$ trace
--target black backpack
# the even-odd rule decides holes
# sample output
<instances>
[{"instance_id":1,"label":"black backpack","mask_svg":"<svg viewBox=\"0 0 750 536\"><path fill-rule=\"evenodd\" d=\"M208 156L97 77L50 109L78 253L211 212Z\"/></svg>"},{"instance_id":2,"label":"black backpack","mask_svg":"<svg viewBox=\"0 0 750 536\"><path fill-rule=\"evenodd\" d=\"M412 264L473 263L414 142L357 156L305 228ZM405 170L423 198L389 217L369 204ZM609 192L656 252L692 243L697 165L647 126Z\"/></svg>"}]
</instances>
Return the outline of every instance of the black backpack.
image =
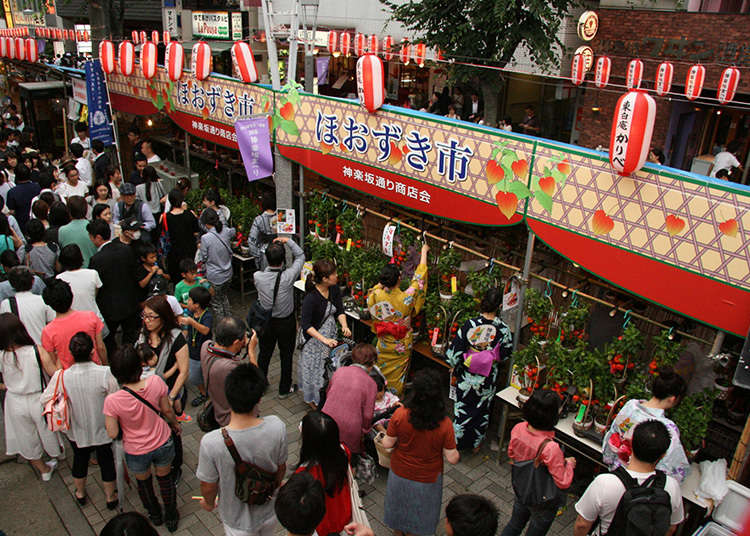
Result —
<instances>
[{"instance_id":1,"label":"black backpack","mask_svg":"<svg viewBox=\"0 0 750 536\"><path fill-rule=\"evenodd\" d=\"M664 536L670 527L672 510L671 497L665 489L666 479L665 473L657 470L656 473L640 484L628 473L624 467L619 467L612 474L617 476L625 487L625 492L619 502L612 521L607 532L607 536Z\"/></svg>"}]
</instances>

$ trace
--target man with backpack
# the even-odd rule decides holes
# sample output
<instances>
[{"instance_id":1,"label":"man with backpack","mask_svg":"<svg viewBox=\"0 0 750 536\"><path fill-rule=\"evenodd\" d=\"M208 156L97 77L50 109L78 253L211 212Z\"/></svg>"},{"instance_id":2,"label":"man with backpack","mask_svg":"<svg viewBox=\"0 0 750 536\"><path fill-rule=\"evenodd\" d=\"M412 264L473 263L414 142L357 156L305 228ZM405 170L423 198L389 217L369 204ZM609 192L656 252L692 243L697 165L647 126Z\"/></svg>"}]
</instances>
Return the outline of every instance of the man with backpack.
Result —
<instances>
[{"instance_id":1,"label":"man with backpack","mask_svg":"<svg viewBox=\"0 0 750 536\"><path fill-rule=\"evenodd\" d=\"M668 450L670 443L670 435L665 425L657 420L649 420L636 425L632 440L632 454L628 467L620 467L612 473L602 474L596 477L575 506L578 515L574 527L574 536L587 536L596 522L595 535L626 536L667 536L673 534L677 526L684 518L684 512L681 491L677 480L654 468Z\"/></svg>"},{"instance_id":2,"label":"man with backpack","mask_svg":"<svg viewBox=\"0 0 750 536\"><path fill-rule=\"evenodd\" d=\"M262 371L252 363L235 366L225 379L225 394L231 409L231 416L228 426L206 433L201 440L198 465L196 475L200 482L201 499L199 504L204 510L212 511L217 507L216 500L220 495L218 506L226 535L237 536L271 536L275 533L276 519L273 496L286 472L287 456L286 427L281 419L273 415L261 416L257 407L268 384Z\"/></svg>"}]
</instances>

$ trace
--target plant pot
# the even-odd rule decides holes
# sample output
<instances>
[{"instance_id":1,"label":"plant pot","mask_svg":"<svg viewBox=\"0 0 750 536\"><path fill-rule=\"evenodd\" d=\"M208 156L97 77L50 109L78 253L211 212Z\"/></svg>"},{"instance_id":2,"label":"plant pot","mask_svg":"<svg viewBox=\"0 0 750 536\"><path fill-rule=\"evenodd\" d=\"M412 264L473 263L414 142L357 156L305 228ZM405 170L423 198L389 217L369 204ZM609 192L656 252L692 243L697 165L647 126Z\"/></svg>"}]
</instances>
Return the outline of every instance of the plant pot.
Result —
<instances>
[{"instance_id":1,"label":"plant pot","mask_svg":"<svg viewBox=\"0 0 750 536\"><path fill-rule=\"evenodd\" d=\"M360 320L369 320L371 319L371 315L369 309L366 307L360 307L358 310L358 314L360 318Z\"/></svg>"},{"instance_id":2,"label":"plant pot","mask_svg":"<svg viewBox=\"0 0 750 536\"><path fill-rule=\"evenodd\" d=\"M714 388L717 389L716 399L724 401L728 398L729 383L726 379L722 378L714 381Z\"/></svg>"},{"instance_id":3,"label":"plant pot","mask_svg":"<svg viewBox=\"0 0 750 536\"><path fill-rule=\"evenodd\" d=\"M442 291L439 293L441 301L446 302L450 301L454 298L453 294L444 294Z\"/></svg>"},{"instance_id":4,"label":"plant pot","mask_svg":"<svg viewBox=\"0 0 750 536\"><path fill-rule=\"evenodd\" d=\"M445 355L446 345L446 343L439 343L431 345L431 349L433 353L437 356L442 357Z\"/></svg>"},{"instance_id":5,"label":"plant pot","mask_svg":"<svg viewBox=\"0 0 750 536\"><path fill-rule=\"evenodd\" d=\"M573 421L572 426L575 435L581 436L585 432L591 429L593 425L594 420L590 417L582 422Z\"/></svg>"},{"instance_id":6,"label":"plant pot","mask_svg":"<svg viewBox=\"0 0 750 536\"><path fill-rule=\"evenodd\" d=\"M605 421L605 423L601 423L600 421L595 419L594 422L593 426L596 432L601 435L604 435L607 429L607 425Z\"/></svg>"},{"instance_id":7,"label":"plant pot","mask_svg":"<svg viewBox=\"0 0 750 536\"><path fill-rule=\"evenodd\" d=\"M522 407L530 397L531 396L531 392L525 388L520 390L518 395L517 396L517 400L519 404L519 407Z\"/></svg>"}]
</instances>

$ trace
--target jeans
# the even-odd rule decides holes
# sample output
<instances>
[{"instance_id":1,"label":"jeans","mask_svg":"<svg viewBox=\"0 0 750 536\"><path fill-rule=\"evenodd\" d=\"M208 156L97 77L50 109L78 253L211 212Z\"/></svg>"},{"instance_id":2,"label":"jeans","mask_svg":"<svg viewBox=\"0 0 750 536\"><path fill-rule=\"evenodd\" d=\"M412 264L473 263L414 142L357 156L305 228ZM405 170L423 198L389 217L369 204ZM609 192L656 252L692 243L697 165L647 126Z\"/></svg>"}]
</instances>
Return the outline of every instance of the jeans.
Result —
<instances>
[{"instance_id":1,"label":"jeans","mask_svg":"<svg viewBox=\"0 0 750 536\"><path fill-rule=\"evenodd\" d=\"M152 464L156 467L160 467L171 466L175 455L175 447L171 436L164 444L150 452L139 455L134 455L125 453L125 459L128 469L136 475L146 473L150 468Z\"/></svg>"},{"instance_id":2,"label":"jeans","mask_svg":"<svg viewBox=\"0 0 750 536\"><path fill-rule=\"evenodd\" d=\"M204 384L204 379L202 374L201 363L199 360L189 359L189 375L188 382L196 387L202 387Z\"/></svg>"},{"instance_id":3,"label":"jeans","mask_svg":"<svg viewBox=\"0 0 750 536\"><path fill-rule=\"evenodd\" d=\"M292 386L292 362L296 339L296 320L294 314L284 318L272 318L269 328L259 342L259 355L258 360L259 366L267 377L271 358L276 345L278 342L281 365L281 373L279 387L279 394L287 394Z\"/></svg>"},{"instance_id":4,"label":"jeans","mask_svg":"<svg viewBox=\"0 0 750 536\"><path fill-rule=\"evenodd\" d=\"M232 313L228 295L231 283L231 279L223 284L212 284L214 290L214 294L211 300L210 305L215 325L224 317L233 315Z\"/></svg>"},{"instance_id":5,"label":"jeans","mask_svg":"<svg viewBox=\"0 0 750 536\"><path fill-rule=\"evenodd\" d=\"M103 482L113 482L116 478L116 473L111 443L100 445L84 447L78 447L75 442L70 441L74 456L72 471L72 477L81 479L87 477L89 460L91 452L95 451Z\"/></svg>"},{"instance_id":6,"label":"jeans","mask_svg":"<svg viewBox=\"0 0 750 536\"><path fill-rule=\"evenodd\" d=\"M526 532L526 536L544 536L547 532L555 519L559 507L563 505L565 500L565 495L561 492L559 499L551 502L550 504L539 506L527 506L515 499L512 514L508 523L502 531L501 536L520 536L527 523L529 524L528 528Z\"/></svg>"}]
</instances>

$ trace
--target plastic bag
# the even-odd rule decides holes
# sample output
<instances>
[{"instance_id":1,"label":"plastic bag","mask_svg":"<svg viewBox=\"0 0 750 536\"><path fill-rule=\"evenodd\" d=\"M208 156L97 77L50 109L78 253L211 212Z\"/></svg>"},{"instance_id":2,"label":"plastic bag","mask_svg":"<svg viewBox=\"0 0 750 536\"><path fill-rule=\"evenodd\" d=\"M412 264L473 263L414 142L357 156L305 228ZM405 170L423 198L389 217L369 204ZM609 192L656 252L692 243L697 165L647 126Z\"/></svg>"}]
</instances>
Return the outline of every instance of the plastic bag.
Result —
<instances>
[{"instance_id":1,"label":"plastic bag","mask_svg":"<svg viewBox=\"0 0 750 536\"><path fill-rule=\"evenodd\" d=\"M727 466L727 462L724 458L714 461L706 461L700 462L701 478L699 486L696 491L696 495L703 498L711 499L717 504L722 501L725 496L728 492L728 486L726 482Z\"/></svg>"}]
</instances>

